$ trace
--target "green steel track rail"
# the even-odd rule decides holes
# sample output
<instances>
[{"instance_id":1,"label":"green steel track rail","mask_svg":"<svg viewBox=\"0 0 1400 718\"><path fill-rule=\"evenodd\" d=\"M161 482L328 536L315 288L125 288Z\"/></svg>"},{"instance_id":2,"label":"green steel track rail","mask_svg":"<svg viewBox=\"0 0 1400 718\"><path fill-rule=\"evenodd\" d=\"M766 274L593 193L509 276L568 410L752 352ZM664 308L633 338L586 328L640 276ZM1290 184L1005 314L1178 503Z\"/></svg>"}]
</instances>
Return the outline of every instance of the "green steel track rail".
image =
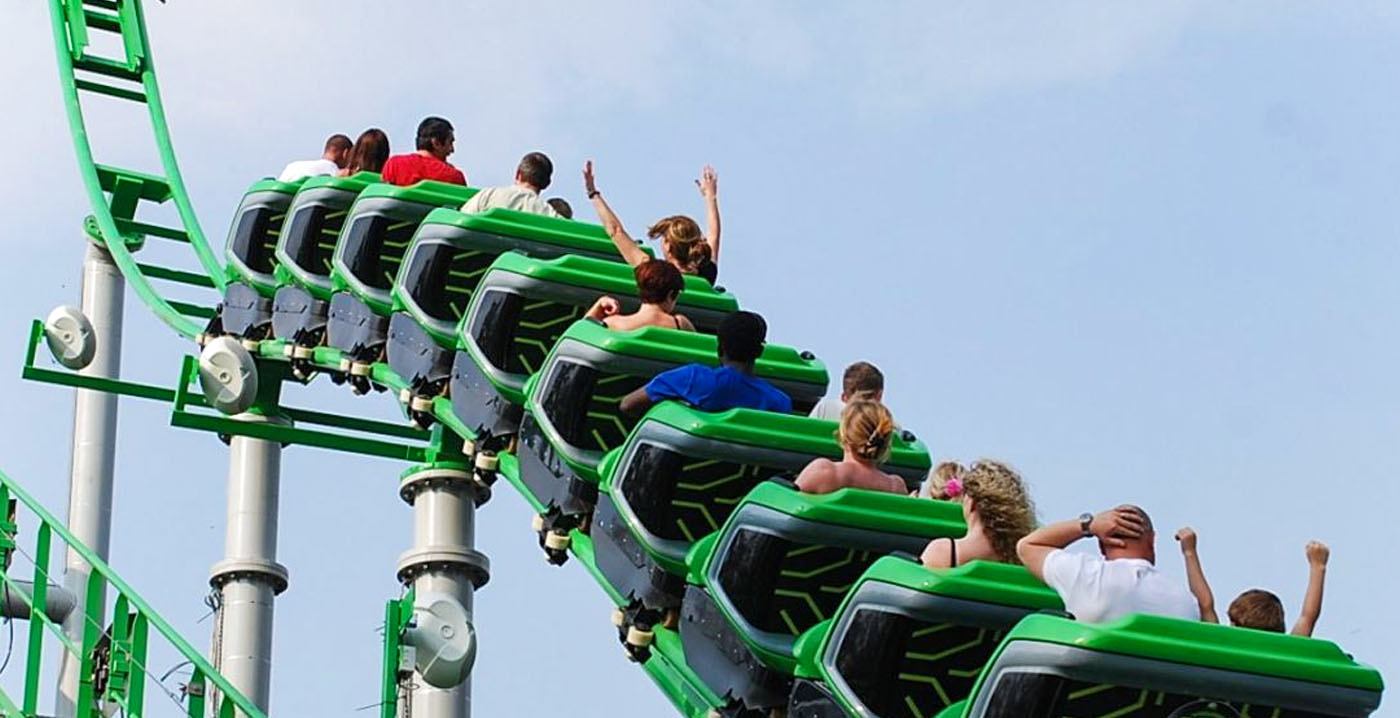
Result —
<instances>
[{"instance_id":1,"label":"green steel track rail","mask_svg":"<svg viewBox=\"0 0 1400 718\"><path fill-rule=\"evenodd\" d=\"M84 228L93 240L106 247L130 286L161 320L183 336L194 337L202 330L195 318L212 316L211 308L165 299L152 284L152 279L222 290L226 281L223 268L200 228L182 179L168 129L139 0L49 0L60 80L79 169L93 212ZM95 94L146 105L164 177L96 163L84 120L84 98ZM187 243L194 252L202 273L138 263L132 253L149 237ZM174 203L181 227L166 227L140 222L136 217L140 202ZM95 33L114 34L120 39L121 57L105 57L92 51Z\"/></svg>"},{"instance_id":2,"label":"green steel track rail","mask_svg":"<svg viewBox=\"0 0 1400 718\"><path fill-rule=\"evenodd\" d=\"M182 178L166 122L140 0L49 0L60 81L79 169L92 211L82 227L89 240L107 249L127 283L160 320L186 338L201 335L228 281L226 271L200 228ZM225 696L218 718L265 718L115 574L9 478L0 473L0 499L16 498L39 517L34 596L21 593L32 610L24 697L18 705L0 690L0 716L36 716L43 629L54 633L64 647L83 657L82 718L98 718L97 698L118 703L131 718L143 716L144 684L131 668L142 668L151 628L195 667L185 707L189 716L203 716L205 688ZM171 425L346 452L419 462L432 458L450 440L440 432L451 431L469 443L477 437L455 416L448 398L435 398L431 412L440 427L429 432L408 426L280 406L275 388L254 410L290 418L293 425L236 421L211 409L197 388L197 359L185 356L175 388L84 375L35 363L43 333L42 321L31 325L22 375L25 379L171 403ZM94 567L92 586L112 585L117 594L111 614L93 592L82 598L90 616L112 616L114 664L120 664L122 680L97 695L90 679L93 648L105 632L99 624L90 624L79 647L35 606L44 606L50 545L55 534ZM163 176L97 163L84 120L84 101L96 95L146 106ZM659 655L642 666L683 714L697 718L721 702ZM177 268L138 262L133 255L149 238L187 244L194 254L194 267ZM398 647L396 635L412 604L393 600L387 610L383 694L393 696ZM263 382L279 386L289 375L283 341L266 340L254 352ZM173 205L180 227L161 226L137 219L143 204ZM382 363L375 363L369 378L395 395L409 384ZM203 305L170 299L159 282L215 293ZM335 370L341 359L340 351L320 346L310 363L318 369ZM120 57L98 55L92 41L98 32L119 38ZM0 520L0 546L7 558L16 550L14 525ZM579 533L571 549L591 568L591 542ZM501 475L518 485L514 455L502 453ZM20 587L9 577L7 561L0 575L9 591Z\"/></svg>"},{"instance_id":3,"label":"green steel track rail","mask_svg":"<svg viewBox=\"0 0 1400 718\"><path fill-rule=\"evenodd\" d=\"M147 686L152 680L192 718L205 718L205 691L214 687L223 697L215 714L220 718L267 718L263 713L216 671L211 664L140 597L98 555L68 532L62 523L19 487L9 476L0 471L0 507L6 511L4 520L0 520L0 549L5 553L0 575L5 590L22 601L29 609L24 691L19 704L0 690L0 716L23 718L37 717L45 632L49 633L65 648L82 659L78 698L79 718L102 718L101 703L119 706L129 718L147 715ZM73 642L45 612L48 586L55 581L49 570L55 536L92 568L86 596L81 597L87 619L80 644ZM151 639L159 637L192 667L193 674L184 687L184 699L160 685L148 662ZM17 509L21 504L36 519L32 552L19 547ZM15 554L23 555L33 564L32 591L10 574ZM96 680L100 642L107 641L104 685ZM108 585L116 594L109 611L103 596Z\"/></svg>"}]
</instances>

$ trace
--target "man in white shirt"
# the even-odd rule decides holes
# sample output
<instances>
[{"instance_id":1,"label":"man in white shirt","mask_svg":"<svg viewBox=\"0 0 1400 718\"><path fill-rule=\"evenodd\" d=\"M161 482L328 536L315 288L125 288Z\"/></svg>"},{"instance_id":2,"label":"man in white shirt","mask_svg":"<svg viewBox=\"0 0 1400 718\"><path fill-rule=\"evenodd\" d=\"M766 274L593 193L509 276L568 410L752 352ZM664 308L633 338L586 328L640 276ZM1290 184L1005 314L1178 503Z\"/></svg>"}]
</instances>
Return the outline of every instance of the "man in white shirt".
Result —
<instances>
[{"instance_id":1,"label":"man in white shirt","mask_svg":"<svg viewBox=\"0 0 1400 718\"><path fill-rule=\"evenodd\" d=\"M352 146L351 140L345 134L334 134L325 142L322 158L313 160L294 161L288 164L277 178L280 182L293 182L307 177L323 175L333 175L347 166Z\"/></svg>"},{"instance_id":2,"label":"man in white shirt","mask_svg":"<svg viewBox=\"0 0 1400 718\"><path fill-rule=\"evenodd\" d=\"M1017 547L1018 556L1028 570L1058 592L1068 611L1081 621L1097 623L1111 621L1130 614L1145 613L1200 621L1199 606L1186 588L1161 573L1155 565L1155 534L1150 517L1140 507L1125 505L1096 515L1088 514L1040 528L1020 540ZM1100 555L1066 551L1065 547L1081 538L1098 538Z\"/></svg>"},{"instance_id":3,"label":"man in white shirt","mask_svg":"<svg viewBox=\"0 0 1400 718\"><path fill-rule=\"evenodd\" d=\"M562 216L551 205L540 197L540 193L550 185L553 170L552 163L547 156L539 152L531 152L523 157L517 168L514 184L503 187L494 187L482 189L461 207L461 211L468 213L482 213L494 208L504 208L518 211L555 217Z\"/></svg>"},{"instance_id":4,"label":"man in white shirt","mask_svg":"<svg viewBox=\"0 0 1400 718\"><path fill-rule=\"evenodd\" d=\"M858 361L847 367L843 375L842 391L839 399L825 398L812 409L809 416L826 420L839 421L846 404L856 399L879 402L883 400L884 378L882 372L870 362Z\"/></svg>"}]
</instances>

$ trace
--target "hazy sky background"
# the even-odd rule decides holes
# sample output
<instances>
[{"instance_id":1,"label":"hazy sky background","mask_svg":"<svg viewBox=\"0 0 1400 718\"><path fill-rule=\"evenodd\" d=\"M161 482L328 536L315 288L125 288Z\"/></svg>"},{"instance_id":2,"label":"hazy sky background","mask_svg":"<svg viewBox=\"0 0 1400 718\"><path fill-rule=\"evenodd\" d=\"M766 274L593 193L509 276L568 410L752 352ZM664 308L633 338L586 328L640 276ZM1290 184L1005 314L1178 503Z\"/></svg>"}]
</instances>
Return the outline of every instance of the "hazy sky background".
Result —
<instances>
[{"instance_id":1,"label":"hazy sky background","mask_svg":"<svg viewBox=\"0 0 1400 718\"><path fill-rule=\"evenodd\" d=\"M718 167L726 239L720 282L769 319L772 340L814 350L834 371L861 357L883 367L893 410L943 457L1005 459L1025 473L1046 521L1133 500L1155 515L1162 566L1183 575L1171 531L1193 524L1220 605L1255 585L1279 592L1293 620L1305 585L1304 542L1319 537L1334 550L1319 633L1395 678L1400 634L1391 605L1400 585L1388 552L1397 539L1400 259L1394 198L1400 162L1394 68L1400 65L1400 6L1389 2L960 3L369 3L249 1L148 3L147 14L174 138L204 229L221 248L231 212L248 183L317 152L326 134L381 126L404 151L420 116L440 113L457 124L457 163L477 185L507 183L519 155L539 148L556 161L555 188L591 220L577 172L585 157L597 160L600 187L634 233L664 214L702 211L692 180L705 162ZM85 208L57 85L45 3L0 0L0 135L11 149L11 170L0 174L2 337L12 346L0 464L57 513L65 515L71 392L17 378L26 325L58 303L76 303ZM394 560L411 542L411 511L395 495L399 464L294 447L284 453L280 559L291 570L291 588L277 603L273 715L348 716L377 701L382 601L397 595ZM606 599L578 566L546 567L528 529L528 507L507 489L481 511L477 538L494 571L476 606L481 648L474 684L477 715L660 716L672 710L616 642ZM169 406L122 400L113 562L118 571L201 648L208 569L222 555L226 450L213 436L168 427ZM124 375L169 385L189 350L128 295ZM100 110L91 118L100 161L155 168L140 116ZM325 382L289 394L297 403L394 417L392 398L357 399Z\"/></svg>"}]
</instances>

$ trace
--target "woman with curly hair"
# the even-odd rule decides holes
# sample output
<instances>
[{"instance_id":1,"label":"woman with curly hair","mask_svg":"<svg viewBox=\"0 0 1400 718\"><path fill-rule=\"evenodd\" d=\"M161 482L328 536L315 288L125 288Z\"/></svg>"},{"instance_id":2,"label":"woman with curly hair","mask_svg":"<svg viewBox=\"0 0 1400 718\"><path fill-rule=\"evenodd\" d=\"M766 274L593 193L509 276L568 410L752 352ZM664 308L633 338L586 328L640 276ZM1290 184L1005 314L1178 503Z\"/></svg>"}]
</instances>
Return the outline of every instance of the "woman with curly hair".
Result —
<instances>
[{"instance_id":1,"label":"woman with curly hair","mask_svg":"<svg viewBox=\"0 0 1400 718\"><path fill-rule=\"evenodd\" d=\"M888 457L895 428L893 417L885 405L872 401L859 400L848 403L842 413L837 437L843 449L843 458L839 461L822 458L813 459L800 473L795 484L803 492L817 494L831 493L844 488L854 488L903 494L908 491L904 480L879 470L878 465Z\"/></svg>"},{"instance_id":2,"label":"woman with curly hair","mask_svg":"<svg viewBox=\"0 0 1400 718\"><path fill-rule=\"evenodd\" d=\"M988 560L1014 564L1019 563L1016 550L1017 542L1035 528L1034 506L1022 479L1014 470L1002 463L983 459L964 471L954 463L951 467L939 466L946 477L938 488L946 500L961 502L968 530L964 538L936 538L928 544L921 557L922 563L929 568L950 568L974 560Z\"/></svg>"}]
</instances>

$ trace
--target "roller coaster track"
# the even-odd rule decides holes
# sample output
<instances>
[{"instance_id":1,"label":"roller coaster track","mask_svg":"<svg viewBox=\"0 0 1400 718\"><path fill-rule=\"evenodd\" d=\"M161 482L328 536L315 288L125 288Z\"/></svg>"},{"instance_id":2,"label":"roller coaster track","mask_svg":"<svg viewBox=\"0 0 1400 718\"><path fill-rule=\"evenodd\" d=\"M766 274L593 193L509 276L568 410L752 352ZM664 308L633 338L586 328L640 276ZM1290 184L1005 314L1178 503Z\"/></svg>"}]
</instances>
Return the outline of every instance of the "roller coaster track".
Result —
<instances>
[{"instance_id":1,"label":"roller coaster track","mask_svg":"<svg viewBox=\"0 0 1400 718\"><path fill-rule=\"evenodd\" d=\"M183 180L167 122L140 0L49 0L60 82L80 173L91 210L82 227L89 240L105 248L138 298L161 321L186 339L200 338L228 281L227 271L202 230ZM258 437L259 427L185 410L207 404L191 387L198 372L193 357L187 358L177 390L73 374L37 366L34 353L43 333L40 321L35 322L25 366L25 378L174 403L176 425ZM146 106L162 176L100 163L89 140L84 107L95 95ZM5 476L5 494L17 496L41 517L44 533L53 532L84 555L118 592L118 600L169 639L197 671L189 683L197 689L206 681L227 697L217 715L264 718L264 714L239 693L85 547ZM346 450L353 444L355 452L421 462L432 449L421 445L427 433L377 422L280 407L279 412L295 420L394 437L392 441L358 437L348 439L337 433L298 428L280 430L266 436L303 445ZM702 686L691 685L663 661L650 661L644 668L675 702L683 697L690 708L715 701ZM193 255L183 266L161 266L138 261L135 254L150 239L185 244ZM38 652L31 652L23 704L18 707L0 692L0 715L36 716ZM430 411L443 424L470 441L472 433L454 416L449 400L439 397ZM140 220L143 206L173 204L179 226L164 226ZM159 282L210 291L208 302L193 303L167 298ZM372 379L396 393L409 385L382 363L373 365ZM99 33L118 39L119 55L109 57L92 51ZM265 341L255 355L274 362L283 361L281 342ZM338 351L318 349L313 364L333 370L341 360ZM201 715L203 699L189 700L189 716ZM63 645L75 654L91 656L92 646ZM123 705L133 718L140 715L139 701ZM54 628L35 607L35 620ZM502 464L512 465L514 456L502 455ZM44 596L28 595L31 605ZM386 677L386 699L393 688ZM383 714L393 716L391 701ZM91 615L103 615L96 605Z\"/></svg>"},{"instance_id":2,"label":"roller coaster track","mask_svg":"<svg viewBox=\"0 0 1400 718\"><path fill-rule=\"evenodd\" d=\"M565 550L591 573L618 609L615 617L630 654L686 718L757 715L748 705L760 705L765 713L773 706L810 706L825 701L824 708L799 715L877 715L854 705L859 699L844 687L838 696L822 687L844 682L831 657L840 649L837 627L856 622L862 591L868 589L876 604L897 589L905 592L895 608L937 603L951 596L965 604L983 594L997 594L1008 600L996 608L1002 618L1015 613L998 628L955 626L944 617L919 625L920 616L884 610L892 604L881 604L875 614L899 616L911 636L931 643L888 658L920 662L919 674L896 670L892 675L917 687L906 690L897 708L883 715L904 715L906 705L913 715L945 718L978 715L972 708L977 700L991 700L977 692L992 673L995 660L1014 660L1018 647L1052 645L1062 652L1102 642L1110 648L1091 657L1112 667L1122 662L1105 656L1131 642L1137 656L1146 656L1174 666L1161 680L1177 680L1183 662L1199 668L1201 676L1218 672L1222 686L1241 679L1241 657L1266 656L1276 668L1267 680L1309 681L1319 674L1329 683L1317 691L1349 715L1366 715L1376 707L1382 688L1379 674L1353 661L1335 646L1319 641L1288 642L1231 633L1234 629L1148 617L1105 627L1091 627L1051 616L1029 616L1032 612L1060 605L1057 596L1019 567L976 562L939 575L886 553L907 551L933 538L959 535L962 508L948 502L918 501L901 495L855 492L845 507L833 494L831 502L801 496L787 486L761 480L747 495L718 497L738 516L746 508L798 525L803 511L828 512L800 530L853 536L863 531L857 523L843 524L832 518L847 509L877 527L848 546L813 538L809 546L758 530L749 533L767 542L763 551L784 561L796 559L786 570L770 572L780 582L796 576L799 584L785 584L774 593L785 593L792 603L780 613L790 630L764 645L765 659L756 651L755 627L703 601L691 604L692 593L710 601L711 582L718 585L721 563L716 545L735 536L725 531L738 522L705 518L708 523L694 536L689 549L666 560L682 564L684 576L676 575L673 564L667 581L678 581L685 593L686 615L648 616L644 622L637 616L657 609L611 583L597 558L606 539L616 549L625 539L591 534L578 523L549 524L541 532L542 544L556 552L549 557L562 563ZM60 81L80 172L92 211L83 224L88 240L105 249L141 302L177 334L202 344L223 318L215 307L226 298L225 291L241 286L231 271L245 264L234 251L227 269L202 232L182 180L162 104L140 0L49 0ZM175 388L143 385L111 377L65 371L39 365L36 351L47 335L43 322L33 322L23 372L25 378L78 388L171 403L173 425L277 443L301 445L416 462L410 473L454 472L465 475L484 469L479 459L489 459L486 473L506 478L540 514L541 523L560 518L546 513L560 508L542 499L521 475L521 460L541 461L540 452L515 454L511 434L478 437L453 407L452 400L438 391L422 391L422 377L412 380L398 374L387 362L377 361L363 365L364 376L354 375L351 353L323 345L297 345L285 338L237 337L254 359L262 379L252 411L289 421L242 421L213 410L217 403L199 390L202 370L196 357L186 356ZM203 716L208 708L219 718L266 718L266 712L237 687L183 638L111 570L100 554L85 544L6 475L0 474L0 577L7 614L28 620L23 696L16 702L0 690L0 717L44 718L38 714L44 632L53 634L66 653L81 662L76 711L81 718L99 718L119 709L132 718L149 715L145 693L152 680L190 718ZM323 372L385 388L409 405L409 417L433 427L428 429L281 406L278 388L287 380L307 377L298 371ZM146 106L162 170L160 176L98 163L88 137L84 108L93 95ZM740 700L737 689L717 696L714 681L695 666L709 659L700 648L691 662L691 637L682 640L674 621L698 627L692 635L714 641L712 648L763 677L779 671L791 685L791 705L787 693L769 702ZM395 718L405 669L412 661L399 636L415 615L414 591L387 604L380 718ZM1086 683L1070 697L1092 705L1072 711L1077 715L1127 715L1146 700L1149 692L1126 679L1120 683ZM55 537L93 571L82 596L71 596L55 585L48 565ZM191 667L191 674L177 692L147 670L150 643L155 638ZM179 267L142 263L134 255L150 239L186 245L193 254ZM830 425L815 427L826 436L804 439L796 429L786 434L772 425L780 422L767 415L761 428L769 436L797 437L804 451L781 445L805 461L828 450L812 442L830 441ZM975 649L976 657L944 678L963 685L958 694L950 696L927 665ZM704 486L716 486L741 480L767 466L716 467ZM1205 709L1216 710L1216 701L1198 700L1190 685L1169 697L1166 688L1157 691L1157 707L1169 699L1190 707L1205 702ZM177 227L142 220L143 207L173 205ZM209 301L198 303L172 299L164 290L166 284L202 291ZM949 628L971 631L971 637L951 647L928 637ZM668 340L672 357L683 355L695 361L693 334L684 338ZM58 625L72 611L81 611L84 621L77 639ZM18 556L33 566L32 582L13 577L12 565ZM666 401L643 419L648 420L690 411ZM826 369L809 354L803 353L800 361L809 374L819 373L825 389ZM580 321L569 328L567 336L576 340L588 332L609 332ZM631 435L614 412L604 417L617 424L607 430L632 438L642 433L641 424ZM400 489L406 500L416 491L431 492L432 477L416 488L410 479ZM815 579L824 595L814 599L812 590L801 590L800 581L825 575L833 577ZM21 527L34 526L34 548L26 549L19 540ZM1181 636L1183 651L1163 651L1164 636ZM742 420L734 420L720 432L730 439L745 430ZM549 546L546 532L562 532L566 549ZM928 470L926 447L916 445L924 464L902 468L918 473ZM724 422L711 418L681 417L692 426ZM695 465L724 465L728 458L711 457L696 461ZM631 637L637 628L649 638L655 642L634 644ZM1235 642L1247 643L1252 654L1229 651ZM686 495L699 516L708 510L691 495ZM755 441L749 448L760 446L772 458L774 446ZM911 436L898 439L905 451L916 443ZM1186 713L1176 710L1172 716L1224 715L1220 713ZM484 444L504 439L487 450L473 445L480 438ZM115 55L97 53L95 47L116 47ZM878 703L895 693L887 691L870 699ZM791 614L813 620L798 626ZM521 445L528 443L524 427L518 431ZM877 641L867 641L864 650L878 650ZM615 407L620 395L602 397ZM109 604L103 590L110 588L115 597ZM488 267L472 268L473 277L487 271ZM596 479L602 482L604 471L595 465ZM365 193L396 191L380 186ZM454 480L437 480L439 491ZM535 261L521 253L510 260ZM479 482L487 498L491 483ZM870 534L887 540L877 546ZM1024 644L1012 645L1012 638L1024 638ZM905 542L891 548L890 538ZM705 350L713 361L713 343ZM802 704L814 694L821 700ZM1053 693L1059 684L1047 685L1046 690ZM464 401L457 409L476 407ZM457 559L437 557L439 564ZM101 33L109 42L94 41ZM535 410L527 407L527 422ZM587 243L586 235L573 249ZM835 555L824 551L836 545ZM856 663L871 657L862 653ZM530 372L541 368L527 363Z\"/></svg>"},{"instance_id":3,"label":"roller coaster track","mask_svg":"<svg viewBox=\"0 0 1400 718\"><path fill-rule=\"evenodd\" d=\"M182 178L166 121L141 4L134 0L49 0L60 81L79 169L92 211L85 226L89 236L106 247L135 293L160 319L183 336L195 337L202 327L190 317L211 317L210 308L166 299L151 282L160 280L221 291L226 282L224 269L201 229ZM94 155L84 117L84 99L97 95L145 105L164 177L98 163ZM199 266L194 271L139 263L133 253L148 237L187 244ZM173 203L181 226L173 227L144 223L135 218L142 202ZM111 57L94 54L92 38L97 34L113 35L120 39L121 57Z\"/></svg>"}]
</instances>

